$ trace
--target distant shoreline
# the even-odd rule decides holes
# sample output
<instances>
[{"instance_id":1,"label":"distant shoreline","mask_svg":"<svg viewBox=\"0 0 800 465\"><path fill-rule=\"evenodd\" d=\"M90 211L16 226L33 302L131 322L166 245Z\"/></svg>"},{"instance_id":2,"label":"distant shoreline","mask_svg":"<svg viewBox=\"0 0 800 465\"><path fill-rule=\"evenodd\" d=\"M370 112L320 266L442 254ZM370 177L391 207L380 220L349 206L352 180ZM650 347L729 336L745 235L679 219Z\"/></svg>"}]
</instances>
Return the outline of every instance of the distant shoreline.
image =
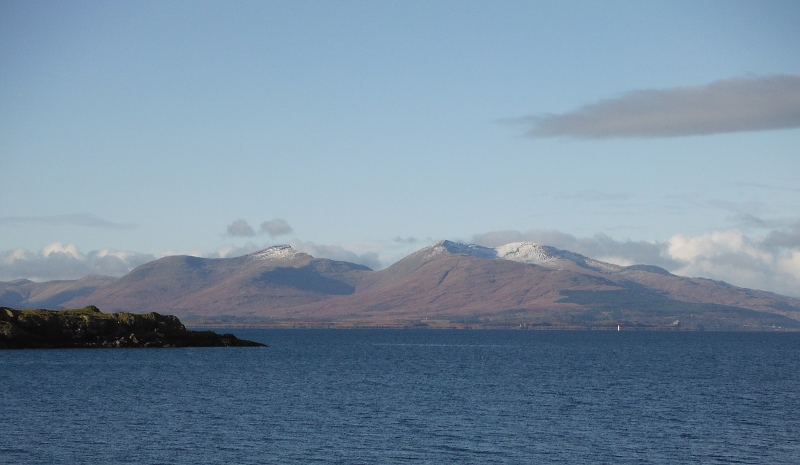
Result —
<instances>
[{"instance_id":1,"label":"distant shoreline","mask_svg":"<svg viewBox=\"0 0 800 465\"><path fill-rule=\"evenodd\" d=\"M378 322L319 320L271 320L231 319L219 320L215 319L197 320L184 318L188 327L200 329L332 329L339 330L362 329L435 330L463 330L467 331L496 330L525 331L647 331L674 332L761 332L765 333L784 332L800 332L797 328L774 327L776 328L754 327L729 328L683 327L671 325L657 325L616 323L605 325L572 325L553 323L545 323L531 324L508 322L478 323L468 323L439 320L424 322L418 320L412 321Z\"/></svg>"}]
</instances>

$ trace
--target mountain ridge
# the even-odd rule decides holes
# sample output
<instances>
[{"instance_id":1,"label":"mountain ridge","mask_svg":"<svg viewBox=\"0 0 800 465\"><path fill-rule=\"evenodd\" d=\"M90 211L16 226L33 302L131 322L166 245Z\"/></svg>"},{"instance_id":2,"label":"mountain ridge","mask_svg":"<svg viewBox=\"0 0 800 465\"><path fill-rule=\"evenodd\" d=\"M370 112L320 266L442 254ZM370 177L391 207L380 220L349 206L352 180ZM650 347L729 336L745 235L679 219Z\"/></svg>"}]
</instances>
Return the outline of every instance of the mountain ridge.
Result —
<instances>
[{"instance_id":1,"label":"mountain ridge","mask_svg":"<svg viewBox=\"0 0 800 465\"><path fill-rule=\"evenodd\" d=\"M800 329L800 299L744 288L702 278L680 277L653 265L624 266L607 263L566 250L528 242L510 243L493 248L442 240L405 257L389 267L376 271L353 263L317 258L282 244L239 257L210 259L187 256L166 257L144 264L117 280L81 278L85 281L39 283L25 282L0 283L0 305L35 305L40 301L74 309L93 304L109 312L169 312L196 321L249 321L254 324L357 325L434 325L553 327L615 327L619 325L654 328L689 329Z\"/></svg>"}]
</instances>

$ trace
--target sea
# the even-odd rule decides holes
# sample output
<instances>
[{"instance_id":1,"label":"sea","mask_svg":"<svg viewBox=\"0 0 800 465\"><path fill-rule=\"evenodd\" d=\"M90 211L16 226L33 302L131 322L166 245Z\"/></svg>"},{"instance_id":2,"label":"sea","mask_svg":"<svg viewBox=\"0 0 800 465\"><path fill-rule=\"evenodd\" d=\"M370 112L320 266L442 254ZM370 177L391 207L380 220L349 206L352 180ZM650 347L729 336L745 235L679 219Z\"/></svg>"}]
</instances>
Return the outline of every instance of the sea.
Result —
<instances>
[{"instance_id":1,"label":"sea","mask_svg":"<svg viewBox=\"0 0 800 465\"><path fill-rule=\"evenodd\" d=\"M0 464L381 464L404 463L435 464L800 464L800 333L710 332L338 329L233 329L237 336L266 343L268 348L95 349L0 351Z\"/></svg>"}]
</instances>

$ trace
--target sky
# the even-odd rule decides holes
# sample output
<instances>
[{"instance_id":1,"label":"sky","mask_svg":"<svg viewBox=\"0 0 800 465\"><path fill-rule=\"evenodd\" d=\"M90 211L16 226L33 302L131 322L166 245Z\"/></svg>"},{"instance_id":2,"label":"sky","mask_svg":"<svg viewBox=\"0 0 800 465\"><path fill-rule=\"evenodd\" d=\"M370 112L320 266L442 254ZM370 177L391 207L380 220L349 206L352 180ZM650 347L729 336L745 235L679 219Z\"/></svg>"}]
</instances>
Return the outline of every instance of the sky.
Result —
<instances>
[{"instance_id":1,"label":"sky","mask_svg":"<svg viewBox=\"0 0 800 465\"><path fill-rule=\"evenodd\" d=\"M490 246L523 240L554 246L622 265L642 263L661 266L674 273L800 296L800 3L793 1L364 1L0 1L0 281L73 279L90 274L121 276L134 267L166 255L185 254L214 258L236 256L283 243L315 256L356 262L381 270L413 251L444 239Z\"/></svg>"}]
</instances>

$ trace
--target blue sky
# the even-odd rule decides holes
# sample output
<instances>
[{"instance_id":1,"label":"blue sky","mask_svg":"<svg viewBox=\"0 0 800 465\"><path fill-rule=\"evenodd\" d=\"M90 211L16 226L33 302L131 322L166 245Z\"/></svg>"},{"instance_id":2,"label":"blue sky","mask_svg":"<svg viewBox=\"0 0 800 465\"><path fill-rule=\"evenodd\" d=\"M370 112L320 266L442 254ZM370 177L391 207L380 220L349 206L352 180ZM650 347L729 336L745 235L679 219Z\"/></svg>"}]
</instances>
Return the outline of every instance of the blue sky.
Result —
<instances>
[{"instance_id":1,"label":"blue sky","mask_svg":"<svg viewBox=\"0 0 800 465\"><path fill-rule=\"evenodd\" d=\"M286 242L315 256L351 260L381 269L408 253L442 239L493 245L518 240L532 240L622 264L651 263L684 275L721 279L740 285L800 296L800 11L795 1L545 2L402 1L398 2L0 1L0 167L4 175L0 203L0 280L74 278L91 273L119 275L142 262L174 253L223 258Z\"/></svg>"}]
</instances>

